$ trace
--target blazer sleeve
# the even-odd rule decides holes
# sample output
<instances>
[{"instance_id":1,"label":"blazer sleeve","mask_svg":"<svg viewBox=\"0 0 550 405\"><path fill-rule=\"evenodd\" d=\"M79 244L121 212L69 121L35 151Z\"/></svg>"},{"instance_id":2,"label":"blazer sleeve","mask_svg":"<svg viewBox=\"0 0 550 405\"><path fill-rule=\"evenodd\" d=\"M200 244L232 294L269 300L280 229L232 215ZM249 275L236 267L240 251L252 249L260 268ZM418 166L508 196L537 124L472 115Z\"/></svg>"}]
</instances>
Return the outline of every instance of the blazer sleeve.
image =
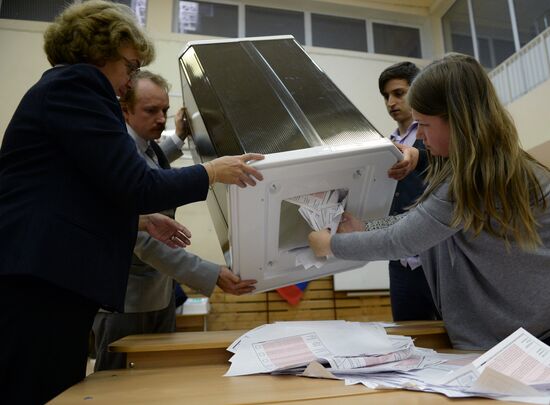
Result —
<instances>
[{"instance_id":1,"label":"blazer sleeve","mask_svg":"<svg viewBox=\"0 0 550 405\"><path fill-rule=\"evenodd\" d=\"M108 194L125 209L133 209L138 213L149 213L205 199L208 189L208 175L201 165L169 170L156 170L149 168L145 161L138 155L134 142L127 133L120 108L111 85L100 71L90 65L75 65L68 68L68 72L56 80L50 82L43 94L44 115L42 124L63 152L64 158L72 160L71 164L99 189Z\"/></svg>"},{"instance_id":2,"label":"blazer sleeve","mask_svg":"<svg viewBox=\"0 0 550 405\"><path fill-rule=\"evenodd\" d=\"M174 142L171 138L172 137L166 137L159 145L162 151L166 157L169 163L170 163L182 156L183 154L181 150Z\"/></svg>"},{"instance_id":3,"label":"blazer sleeve","mask_svg":"<svg viewBox=\"0 0 550 405\"><path fill-rule=\"evenodd\" d=\"M142 261L158 271L196 290L206 296L210 296L215 288L221 268L219 265L202 259L196 255L190 253L183 249L173 249L158 241L152 238L146 232L139 232L134 250L134 254Z\"/></svg>"}]
</instances>

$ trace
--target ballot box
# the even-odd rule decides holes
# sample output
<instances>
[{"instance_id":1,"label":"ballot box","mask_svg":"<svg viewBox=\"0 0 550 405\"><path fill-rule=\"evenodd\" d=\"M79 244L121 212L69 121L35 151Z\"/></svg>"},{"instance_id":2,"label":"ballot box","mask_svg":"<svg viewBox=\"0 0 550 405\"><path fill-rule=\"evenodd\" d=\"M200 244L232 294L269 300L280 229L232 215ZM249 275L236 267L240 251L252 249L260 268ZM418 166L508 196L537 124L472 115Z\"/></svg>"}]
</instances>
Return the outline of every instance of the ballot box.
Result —
<instances>
[{"instance_id":1,"label":"ballot box","mask_svg":"<svg viewBox=\"0 0 550 405\"><path fill-rule=\"evenodd\" d=\"M207 201L222 249L232 270L243 278L258 279L256 293L360 267L365 263L338 260L334 258L316 260L307 246L307 236L318 219L333 215L342 207L364 220L384 217L389 211L396 182L387 176L387 170L403 156L390 141L380 135L374 127L314 62L292 36L267 37L189 42L181 52L179 62L183 97L192 127L191 150L195 163L203 163L218 157L252 152L266 154L266 160L253 163L264 175L264 180L253 187L242 188L217 184L211 189ZM320 206L321 213L303 215Z\"/></svg>"}]
</instances>

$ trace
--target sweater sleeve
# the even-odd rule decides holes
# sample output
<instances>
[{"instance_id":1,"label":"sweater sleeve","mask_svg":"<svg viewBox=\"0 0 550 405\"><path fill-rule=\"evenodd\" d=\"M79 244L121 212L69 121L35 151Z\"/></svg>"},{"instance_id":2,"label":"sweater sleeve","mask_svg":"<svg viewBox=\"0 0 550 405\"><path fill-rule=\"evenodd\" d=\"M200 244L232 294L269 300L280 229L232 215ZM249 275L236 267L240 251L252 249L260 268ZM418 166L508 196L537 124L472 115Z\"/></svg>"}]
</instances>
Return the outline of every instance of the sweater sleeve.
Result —
<instances>
[{"instance_id":1,"label":"sweater sleeve","mask_svg":"<svg viewBox=\"0 0 550 405\"><path fill-rule=\"evenodd\" d=\"M370 261L375 260L398 259L419 254L445 240L462 229L459 227L453 227L449 225L452 219L453 205L447 198L447 186L445 185L436 190L426 200L410 211L399 221L386 228L369 231L334 235L331 239L331 250L336 257L349 260L365 260Z\"/></svg>"}]
</instances>

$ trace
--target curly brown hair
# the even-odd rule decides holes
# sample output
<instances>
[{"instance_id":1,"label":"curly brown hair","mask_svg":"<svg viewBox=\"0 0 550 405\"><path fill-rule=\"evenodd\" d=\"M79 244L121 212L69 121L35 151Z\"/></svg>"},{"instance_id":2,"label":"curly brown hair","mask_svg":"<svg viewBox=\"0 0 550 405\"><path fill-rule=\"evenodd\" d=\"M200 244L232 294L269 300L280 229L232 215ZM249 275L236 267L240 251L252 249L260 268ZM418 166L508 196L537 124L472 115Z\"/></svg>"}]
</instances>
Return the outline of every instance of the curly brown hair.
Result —
<instances>
[{"instance_id":1,"label":"curly brown hair","mask_svg":"<svg viewBox=\"0 0 550 405\"><path fill-rule=\"evenodd\" d=\"M155 55L154 46L152 42L140 27L131 9L121 4L98 0L91 0L78 4L74 4L65 9L46 30L44 36L44 50L51 65L64 64L87 63L102 66L109 60L115 60L119 58L119 49L124 46L132 46L136 51L143 67L153 61Z\"/></svg>"}]
</instances>

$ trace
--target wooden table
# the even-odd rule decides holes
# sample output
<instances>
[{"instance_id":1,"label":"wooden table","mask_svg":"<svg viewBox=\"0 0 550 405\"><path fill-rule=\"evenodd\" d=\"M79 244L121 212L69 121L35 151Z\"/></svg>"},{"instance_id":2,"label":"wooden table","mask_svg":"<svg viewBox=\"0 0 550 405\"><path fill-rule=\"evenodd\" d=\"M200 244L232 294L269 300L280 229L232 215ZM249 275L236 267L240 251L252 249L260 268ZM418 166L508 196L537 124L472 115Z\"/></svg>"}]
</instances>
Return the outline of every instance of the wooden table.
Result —
<instances>
[{"instance_id":1,"label":"wooden table","mask_svg":"<svg viewBox=\"0 0 550 405\"><path fill-rule=\"evenodd\" d=\"M247 331L235 331L185 332L165 334L131 335L112 343L109 347L110 352L127 352L127 367L132 368L146 368L169 367L187 365L222 364L227 364L232 354L225 350L234 340ZM415 345L419 347L427 347L437 349L451 348L445 329L441 321L411 321L407 322L399 322L398 326L385 328L389 334L407 335L415 338Z\"/></svg>"},{"instance_id":2,"label":"wooden table","mask_svg":"<svg viewBox=\"0 0 550 405\"><path fill-rule=\"evenodd\" d=\"M228 368L228 364L212 364L210 365L152 368L139 370L127 369L97 372L89 376L83 381L67 390L50 403L55 405L74 404L96 405L153 404L170 405L174 404L209 405L283 404L358 405L406 404L439 405L446 404L473 405L488 405L490 400L480 399L468 399L452 400L442 395L398 390L392 391L374 391L358 385L352 386L345 386L343 381L313 379L294 376L281 376L259 375L236 377L222 377ZM493 401L492 404L499 405L506 403Z\"/></svg>"},{"instance_id":3,"label":"wooden table","mask_svg":"<svg viewBox=\"0 0 550 405\"><path fill-rule=\"evenodd\" d=\"M472 405L489 404L490 399L468 399L452 400L442 395L399 390L387 391L374 391L359 385L347 386L341 380L326 380L289 376L258 375L235 377L223 377L229 366L227 360L230 353L224 350L245 331L224 331L220 332L194 332L159 335L133 336L119 340L112 345L113 350L127 353L137 361L134 368L98 372L88 376L85 380L69 389L53 400L50 404L84 404L88 405L115 404L192 404L209 405L214 404L231 405L262 404L295 405L299 404L342 405L360 405L409 404L436 405L449 404ZM417 346L431 347L425 343L432 343L432 347L450 347L442 322L405 322L387 329L390 334L403 334L415 337ZM184 365L167 366L171 361Z\"/></svg>"}]
</instances>

